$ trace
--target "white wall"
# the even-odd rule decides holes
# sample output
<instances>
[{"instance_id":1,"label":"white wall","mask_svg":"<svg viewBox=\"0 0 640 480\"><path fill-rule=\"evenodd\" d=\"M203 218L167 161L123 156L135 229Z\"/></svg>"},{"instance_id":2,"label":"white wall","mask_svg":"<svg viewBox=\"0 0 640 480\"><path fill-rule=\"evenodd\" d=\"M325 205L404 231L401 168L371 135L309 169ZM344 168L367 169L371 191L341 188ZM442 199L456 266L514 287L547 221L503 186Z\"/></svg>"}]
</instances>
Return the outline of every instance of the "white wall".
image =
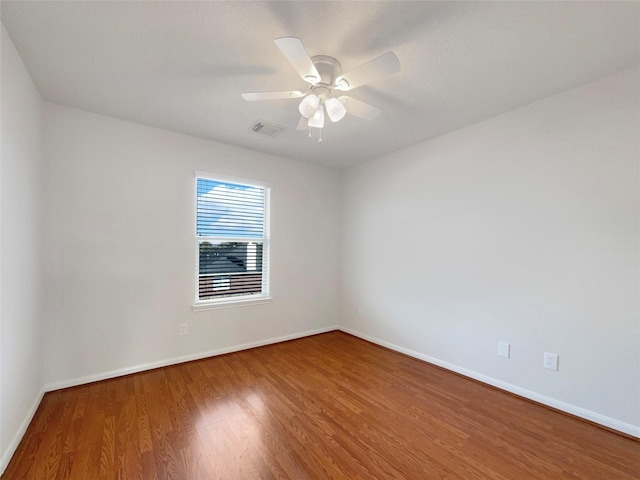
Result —
<instances>
[{"instance_id":1,"label":"white wall","mask_svg":"<svg viewBox=\"0 0 640 480\"><path fill-rule=\"evenodd\" d=\"M1 32L1 98L2 112L0 131L2 139L0 153L0 216L1 220L0 249L0 432L0 473L4 470L24 431L40 399L43 385L42 325L41 317L42 279L42 254L41 135L41 99L10 38L2 25Z\"/></svg>"},{"instance_id":2,"label":"white wall","mask_svg":"<svg viewBox=\"0 0 640 480\"><path fill-rule=\"evenodd\" d=\"M44 109L45 134L44 146L47 162L47 272L46 382L49 388L181 358L335 326L338 322L338 270L341 185L338 171L293 161L47 103ZM271 182L271 291L274 298L271 304L193 312L195 257L195 190L194 169ZM189 336L178 336L180 322L189 324Z\"/></svg>"},{"instance_id":3,"label":"white wall","mask_svg":"<svg viewBox=\"0 0 640 480\"><path fill-rule=\"evenodd\" d=\"M345 173L343 192L343 324L348 330L542 401L640 436L639 198L640 90L639 69L633 69L546 99L380 159L353 167ZM558 373L541 368L544 350L561 355ZM497 357L497 341L512 343L512 357L508 360Z\"/></svg>"}]
</instances>

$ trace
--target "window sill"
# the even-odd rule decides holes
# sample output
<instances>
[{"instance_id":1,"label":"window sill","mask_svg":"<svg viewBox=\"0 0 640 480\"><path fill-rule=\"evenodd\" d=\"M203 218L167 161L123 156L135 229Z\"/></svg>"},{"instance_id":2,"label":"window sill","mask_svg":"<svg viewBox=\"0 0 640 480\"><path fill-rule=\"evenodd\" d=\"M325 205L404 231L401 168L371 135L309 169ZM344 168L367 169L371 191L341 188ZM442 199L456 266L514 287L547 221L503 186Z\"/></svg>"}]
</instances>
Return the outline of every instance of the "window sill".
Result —
<instances>
[{"instance_id":1,"label":"window sill","mask_svg":"<svg viewBox=\"0 0 640 480\"><path fill-rule=\"evenodd\" d=\"M236 299L207 303L203 302L195 304L192 307L193 311L201 311L217 309L239 307L250 306L271 303L274 299L268 295L264 297L245 299Z\"/></svg>"}]
</instances>

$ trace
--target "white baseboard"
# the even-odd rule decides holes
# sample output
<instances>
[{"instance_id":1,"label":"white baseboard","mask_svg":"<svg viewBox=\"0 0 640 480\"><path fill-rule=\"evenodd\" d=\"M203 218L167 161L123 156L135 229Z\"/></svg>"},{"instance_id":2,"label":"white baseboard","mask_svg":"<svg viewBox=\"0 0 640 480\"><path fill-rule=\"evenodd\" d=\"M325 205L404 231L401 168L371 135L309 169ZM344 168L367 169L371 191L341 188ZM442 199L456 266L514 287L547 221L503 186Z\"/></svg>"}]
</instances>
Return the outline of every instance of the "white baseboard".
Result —
<instances>
[{"instance_id":1,"label":"white baseboard","mask_svg":"<svg viewBox=\"0 0 640 480\"><path fill-rule=\"evenodd\" d=\"M352 329L340 326L339 330L376 344L438 366L514 394L548 406L629 435L640 438L640 427L617 420L565 402L557 400L476 372L400 346L375 338Z\"/></svg>"},{"instance_id":2,"label":"white baseboard","mask_svg":"<svg viewBox=\"0 0 640 480\"><path fill-rule=\"evenodd\" d=\"M37 395L28 412L15 435L0 459L0 475L3 474L17 448L33 418L40 404L45 393L45 389L43 387Z\"/></svg>"},{"instance_id":3,"label":"white baseboard","mask_svg":"<svg viewBox=\"0 0 640 480\"><path fill-rule=\"evenodd\" d=\"M337 330L340 328L337 325L318 329L252 342L217 349L184 356L176 357L155 362L147 363L86 376L59 382L46 383L43 390L47 392L65 388L73 387L89 383L113 378L158 368L225 354L296 339Z\"/></svg>"}]
</instances>

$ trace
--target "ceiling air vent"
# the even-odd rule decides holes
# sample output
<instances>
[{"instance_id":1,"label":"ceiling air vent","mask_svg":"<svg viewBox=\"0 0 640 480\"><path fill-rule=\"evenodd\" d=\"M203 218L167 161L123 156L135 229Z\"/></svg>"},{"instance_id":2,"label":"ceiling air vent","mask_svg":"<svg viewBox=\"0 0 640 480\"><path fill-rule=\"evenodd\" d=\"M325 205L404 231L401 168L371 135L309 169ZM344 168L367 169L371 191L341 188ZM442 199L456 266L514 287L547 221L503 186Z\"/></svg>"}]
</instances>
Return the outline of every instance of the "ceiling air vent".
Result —
<instances>
[{"instance_id":1,"label":"ceiling air vent","mask_svg":"<svg viewBox=\"0 0 640 480\"><path fill-rule=\"evenodd\" d=\"M285 128L277 125L268 123L263 121L257 121L250 127L253 132L261 134L272 137L275 137L281 133L285 130Z\"/></svg>"}]
</instances>

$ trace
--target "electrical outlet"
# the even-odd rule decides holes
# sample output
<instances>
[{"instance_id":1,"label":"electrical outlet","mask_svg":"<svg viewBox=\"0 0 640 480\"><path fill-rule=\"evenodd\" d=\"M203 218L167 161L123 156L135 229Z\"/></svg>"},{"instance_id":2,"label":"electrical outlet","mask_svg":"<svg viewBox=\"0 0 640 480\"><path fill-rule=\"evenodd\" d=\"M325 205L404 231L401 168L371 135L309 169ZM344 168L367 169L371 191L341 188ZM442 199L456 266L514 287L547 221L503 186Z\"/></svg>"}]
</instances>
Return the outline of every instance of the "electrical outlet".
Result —
<instances>
[{"instance_id":1,"label":"electrical outlet","mask_svg":"<svg viewBox=\"0 0 640 480\"><path fill-rule=\"evenodd\" d=\"M558 363L559 357L557 354L546 352L544 352L544 356L543 363L544 368L549 369L554 371L558 371Z\"/></svg>"},{"instance_id":2,"label":"electrical outlet","mask_svg":"<svg viewBox=\"0 0 640 480\"><path fill-rule=\"evenodd\" d=\"M179 325L179 335L183 336L188 334L188 325L187 323L183 323Z\"/></svg>"},{"instance_id":3,"label":"electrical outlet","mask_svg":"<svg viewBox=\"0 0 640 480\"><path fill-rule=\"evenodd\" d=\"M498 342L498 356L506 358L510 358L510 344L508 343L502 342Z\"/></svg>"}]
</instances>

